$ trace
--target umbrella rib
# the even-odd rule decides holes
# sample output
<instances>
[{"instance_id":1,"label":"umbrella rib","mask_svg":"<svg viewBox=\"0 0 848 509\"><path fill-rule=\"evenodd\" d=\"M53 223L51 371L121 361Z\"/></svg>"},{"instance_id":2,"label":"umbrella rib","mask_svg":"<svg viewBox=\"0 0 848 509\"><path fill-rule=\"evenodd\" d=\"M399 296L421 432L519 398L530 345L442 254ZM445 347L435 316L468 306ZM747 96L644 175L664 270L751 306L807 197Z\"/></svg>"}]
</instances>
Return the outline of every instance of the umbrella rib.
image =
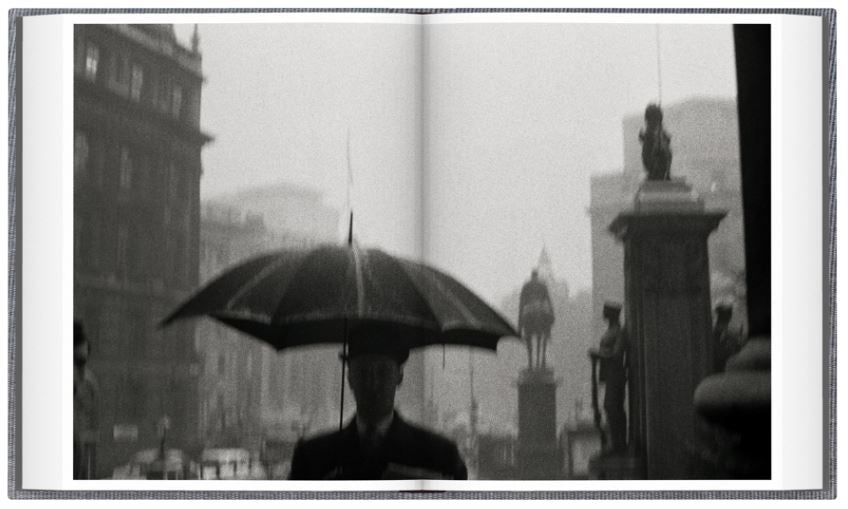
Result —
<instances>
[{"instance_id":1,"label":"umbrella rib","mask_svg":"<svg viewBox=\"0 0 848 509\"><path fill-rule=\"evenodd\" d=\"M438 288L459 311L468 324L476 327L480 327L480 322L475 318L473 314L452 291L443 285L439 277L431 277L434 283ZM411 276L406 266L406 262L400 264L407 277L418 290L423 293L422 289L419 285L415 278ZM430 307L430 310L434 317L437 315L431 304L425 299L426 304ZM448 329L448 327L442 327L443 331ZM422 265L428 272L430 269Z\"/></svg>"},{"instance_id":2,"label":"umbrella rib","mask_svg":"<svg viewBox=\"0 0 848 509\"><path fill-rule=\"evenodd\" d=\"M476 327L480 327L480 323L462 302L450 289L446 288L437 279L437 283L444 293L445 293L458 309L468 323Z\"/></svg>"},{"instance_id":3,"label":"umbrella rib","mask_svg":"<svg viewBox=\"0 0 848 509\"><path fill-rule=\"evenodd\" d=\"M264 268L246 282L226 303L225 309L233 309L232 305L259 282L289 262L284 257L280 257L275 263Z\"/></svg>"}]
</instances>

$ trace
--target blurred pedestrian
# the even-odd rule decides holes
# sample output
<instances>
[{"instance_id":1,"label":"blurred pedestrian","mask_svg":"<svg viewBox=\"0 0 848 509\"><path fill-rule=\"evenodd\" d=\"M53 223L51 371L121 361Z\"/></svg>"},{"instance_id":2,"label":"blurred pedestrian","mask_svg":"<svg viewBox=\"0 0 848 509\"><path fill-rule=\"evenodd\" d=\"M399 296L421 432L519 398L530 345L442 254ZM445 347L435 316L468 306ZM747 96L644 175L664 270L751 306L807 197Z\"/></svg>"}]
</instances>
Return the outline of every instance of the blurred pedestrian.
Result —
<instances>
[{"instance_id":1,"label":"blurred pedestrian","mask_svg":"<svg viewBox=\"0 0 848 509\"><path fill-rule=\"evenodd\" d=\"M73 387L74 395L73 458L74 464L73 473L74 479L94 479L96 470L97 418L97 409L98 389L94 375L87 366L90 353L90 346L81 322L75 320L74 324Z\"/></svg>"}]
</instances>

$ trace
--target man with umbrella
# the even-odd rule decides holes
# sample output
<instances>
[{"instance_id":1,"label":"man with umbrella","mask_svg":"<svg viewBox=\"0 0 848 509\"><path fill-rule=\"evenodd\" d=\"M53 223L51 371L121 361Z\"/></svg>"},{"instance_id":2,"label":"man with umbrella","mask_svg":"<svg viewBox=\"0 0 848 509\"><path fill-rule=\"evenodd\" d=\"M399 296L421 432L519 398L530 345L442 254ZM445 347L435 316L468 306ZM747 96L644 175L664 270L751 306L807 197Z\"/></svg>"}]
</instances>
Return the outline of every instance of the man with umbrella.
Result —
<instances>
[{"instance_id":1,"label":"man with umbrella","mask_svg":"<svg viewBox=\"0 0 848 509\"><path fill-rule=\"evenodd\" d=\"M464 345L496 351L499 339L519 335L501 315L451 276L418 262L391 256L377 249L359 249L349 238L347 246L325 245L303 250L285 250L256 257L230 268L199 291L164 320L163 324L204 314L270 344L278 350L313 344L342 343L343 354L340 411L344 408L344 372L350 366L349 380L357 406L357 415L346 427L340 418L340 431L300 443L295 451L290 475L292 479L366 479L435 478L466 479L467 472L455 444L444 438L406 423L393 408L395 392L403 377L403 366L411 348L440 344Z\"/></svg>"},{"instance_id":2,"label":"man with umbrella","mask_svg":"<svg viewBox=\"0 0 848 509\"><path fill-rule=\"evenodd\" d=\"M355 328L351 333L348 354L345 360L349 364L348 381L353 392L357 409L355 417L341 430L326 434L298 443L295 449L289 479L296 480L346 479L351 480L382 479L467 479L467 470L455 443L444 437L406 422L394 408L395 393L403 378L403 367L410 351L387 325L368 325Z\"/></svg>"}]
</instances>

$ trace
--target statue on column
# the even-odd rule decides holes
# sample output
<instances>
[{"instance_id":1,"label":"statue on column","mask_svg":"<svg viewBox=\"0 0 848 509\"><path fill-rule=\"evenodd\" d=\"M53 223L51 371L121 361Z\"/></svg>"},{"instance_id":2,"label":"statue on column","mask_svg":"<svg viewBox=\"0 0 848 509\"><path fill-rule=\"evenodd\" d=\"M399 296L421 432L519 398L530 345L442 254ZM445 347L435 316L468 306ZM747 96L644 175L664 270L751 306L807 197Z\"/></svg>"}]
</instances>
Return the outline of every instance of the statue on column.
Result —
<instances>
[{"instance_id":1,"label":"statue on column","mask_svg":"<svg viewBox=\"0 0 848 509\"><path fill-rule=\"evenodd\" d=\"M518 328L526 343L528 354L529 369L543 369L546 365L546 354L547 342L550 337L551 329L554 322L554 315L550 297L546 284L538 278L538 270L532 269L531 278L524 285L520 294ZM536 349L534 358L533 343L534 339L536 343Z\"/></svg>"},{"instance_id":2,"label":"statue on column","mask_svg":"<svg viewBox=\"0 0 848 509\"><path fill-rule=\"evenodd\" d=\"M604 306L603 317L608 323L608 328L600 339L599 348L590 350L589 354L593 364L593 374L595 363L600 365L598 380L592 379L593 387L594 405L597 409L597 384L601 382L605 386L603 407L607 424L607 439L602 441L609 447L608 452L615 453L623 452L626 448L627 420L625 409L625 390L627 379L627 374L625 358L626 352L626 336L620 322L621 304L607 302Z\"/></svg>"},{"instance_id":3,"label":"statue on column","mask_svg":"<svg viewBox=\"0 0 848 509\"><path fill-rule=\"evenodd\" d=\"M639 133L639 139L642 144L642 161L647 174L647 180L670 180L670 169L672 158L672 154L670 146L670 136L664 129L662 124L663 116L661 108L655 104L649 104L645 111L645 126Z\"/></svg>"}]
</instances>

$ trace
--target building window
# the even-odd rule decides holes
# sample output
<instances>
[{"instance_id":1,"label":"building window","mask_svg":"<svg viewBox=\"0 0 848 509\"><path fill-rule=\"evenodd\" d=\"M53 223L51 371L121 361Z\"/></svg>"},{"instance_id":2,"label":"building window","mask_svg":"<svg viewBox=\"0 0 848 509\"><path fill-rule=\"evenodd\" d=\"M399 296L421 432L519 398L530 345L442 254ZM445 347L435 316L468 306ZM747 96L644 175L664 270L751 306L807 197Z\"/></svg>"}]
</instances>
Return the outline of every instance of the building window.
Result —
<instances>
[{"instance_id":1,"label":"building window","mask_svg":"<svg viewBox=\"0 0 848 509\"><path fill-rule=\"evenodd\" d=\"M85 60L85 76L89 81L96 82L100 56L99 47L94 44L89 42L86 47Z\"/></svg>"},{"instance_id":2,"label":"building window","mask_svg":"<svg viewBox=\"0 0 848 509\"><path fill-rule=\"evenodd\" d=\"M118 226L117 247L116 269L119 274L126 274L128 260L129 242L129 232L127 226L122 224Z\"/></svg>"},{"instance_id":3,"label":"building window","mask_svg":"<svg viewBox=\"0 0 848 509\"><path fill-rule=\"evenodd\" d=\"M169 86L169 82L166 76L163 75L159 77L156 101L156 106L161 110L166 112L170 111L171 91Z\"/></svg>"},{"instance_id":4,"label":"building window","mask_svg":"<svg viewBox=\"0 0 848 509\"><path fill-rule=\"evenodd\" d=\"M149 344L150 348L149 357L152 358L157 359L161 358L165 356L165 350L164 346L166 342L166 338L165 338L163 333L159 332L156 332L151 335Z\"/></svg>"},{"instance_id":5,"label":"building window","mask_svg":"<svg viewBox=\"0 0 848 509\"><path fill-rule=\"evenodd\" d=\"M89 155L89 143L87 135L80 131L75 131L74 140L74 172L75 176L81 176L85 174L88 165Z\"/></svg>"},{"instance_id":6,"label":"building window","mask_svg":"<svg viewBox=\"0 0 848 509\"><path fill-rule=\"evenodd\" d=\"M132 100L137 102L141 100L141 96L143 84L143 67L139 64L133 64L131 71L130 92L130 96Z\"/></svg>"},{"instance_id":7,"label":"building window","mask_svg":"<svg viewBox=\"0 0 848 509\"><path fill-rule=\"evenodd\" d=\"M227 419L225 405L224 400L224 396L220 393L218 393L217 398L217 411L219 415L219 424L218 428L222 430L226 428L227 424Z\"/></svg>"},{"instance_id":8,"label":"building window","mask_svg":"<svg viewBox=\"0 0 848 509\"><path fill-rule=\"evenodd\" d=\"M175 118L179 119L181 116L182 105L183 99L183 88L179 85L175 84L172 90L171 103L171 115Z\"/></svg>"},{"instance_id":9,"label":"building window","mask_svg":"<svg viewBox=\"0 0 848 509\"><path fill-rule=\"evenodd\" d=\"M146 414L148 416L164 416L165 413L164 408L163 399L161 393L153 388L148 395Z\"/></svg>"},{"instance_id":10,"label":"building window","mask_svg":"<svg viewBox=\"0 0 848 509\"><path fill-rule=\"evenodd\" d=\"M83 230L82 218L75 215L74 220L74 228L73 251L75 271L80 262L81 256L81 234Z\"/></svg>"},{"instance_id":11,"label":"building window","mask_svg":"<svg viewBox=\"0 0 848 509\"><path fill-rule=\"evenodd\" d=\"M120 152L120 176L119 185L122 190L127 190L132 187L133 171L133 165L129 149L122 146Z\"/></svg>"},{"instance_id":12,"label":"building window","mask_svg":"<svg viewBox=\"0 0 848 509\"><path fill-rule=\"evenodd\" d=\"M125 391L121 398L127 404L128 416L132 422L138 422L142 421L147 417L145 408L146 400L146 394L145 386L142 381L135 377L131 377L128 381Z\"/></svg>"},{"instance_id":13,"label":"building window","mask_svg":"<svg viewBox=\"0 0 848 509\"><path fill-rule=\"evenodd\" d=\"M113 78L115 82L122 84L127 83L129 72L129 61L126 55L121 53L116 53L113 58Z\"/></svg>"},{"instance_id":14,"label":"building window","mask_svg":"<svg viewBox=\"0 0 848 509\"><path fill-rule=\"evenodd\" d=\"M137 311L133 311L125 315L126 327L124 334L125 338L125 345L124 350L125 354L132 358L140 359L145 357L147 353L147 349L146 345L148 340L146 332L148 328L144 327L146 322L144 313Z\"/></svg>"},{"instance_id":15,"label":"building window","mask_svg":"<svg viewBox=\"0 0 848 509\"><path fill-rule=\"evenodd\" d=\"M180 197L179 181L179 177L178 171L176 167L173 163L169 163L168 168L168 199L170 203L175 203Z\"/></svg>"},{"instance_id":16,"label":"building window","mask_svg":"<svg viewBox=\"0 0 848 509\"><path fill-rule=\"evenodd\" d=\"M131 160L133 169L131 183L132 187L138 192L143 194L148 192L150 184L151 165L150 158L142 153L135 152Z\"/></svg>"},{"instance_id":17,"label":"building window","mask_svg":"<svg viewBox=\"0 0 848 509\"><path fill-rule=\"evenodd\" d=\"M169 236L166 240L165 260L167 273L166 275L166 279L172 278L175 272L177 264L177 251L176 240L172 237Z\"/></svg>"},{"instance_id":18,"label":"building window","mask_svg":"<svg viewBox=\"0 0 848 509\"><path fill-rule=\"evenodd\" d=\"M188 239L184 239L180 241L180 251L179 256L177 259L177 281L184 284L188 281L188 267L189 263L188 248Z\"/></svg>"},{"instance_id":19,"label":"building window","mask_svg":"<svg viewBox=\"0 0 848 509\"><path fill-rule=\"evenodd\" d=\"M80 247L81 255L83 258L83 265L92 269L96 269L100 267L102 243L102 218L96 213L86 218L85 222L81 224L82 228L80 233L82 245Z\"/></svg>"},{"instance_id":20,"label":"building window","mask_svg":"<svg viewBox=\"0 0 848 509\"><path fill-rule=\"evenodd\" d=\"M102 187L103 183L106 153L105 140L100 136L92 138L91 143L89 160L90 162L87 171L91 180L97 187Z\"/></svg>"},{"instance_id":21,"label":"building window","mask_svg":"<svg viewBox=\"0 0 848 509\"><path fill-rule=\"evenodd\" d=\"M107 358L114 357L121 353L120 342L121 335L120 328L123 318L119 310L112 305L106 304L96 310L92 310L92 316L96 316L96 328L99 332L98 339L98 353Z\"/></svg>"},{"instance_id":22,"label":"building window","mask_svg":"<svg viewBox=\"0 0 848 509\"><path fill-rule=\"evenodd\" d=\"M185 244L181 239L177 239L175 246L176 249L174 259L173 276L175 283L181 284L185 282L184 270L185 254Z\"/></svg>"}]
</instances>

